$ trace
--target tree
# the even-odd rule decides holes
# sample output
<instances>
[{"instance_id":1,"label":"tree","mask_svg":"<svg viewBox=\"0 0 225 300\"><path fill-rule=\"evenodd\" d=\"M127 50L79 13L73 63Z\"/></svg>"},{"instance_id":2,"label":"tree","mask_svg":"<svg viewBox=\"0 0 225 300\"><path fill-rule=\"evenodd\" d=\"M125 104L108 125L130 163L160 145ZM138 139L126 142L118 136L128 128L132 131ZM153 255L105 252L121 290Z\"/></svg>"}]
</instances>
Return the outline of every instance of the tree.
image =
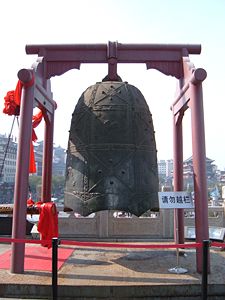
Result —
<instances>
[{"instance_id":1,"label":"tree","mask_svg":"<svg viewBox=\"0 0 225 300\"><path fill-rule=\"evenodd\" d=\"M36 194L37 192L37 186L40 185L41 185L42 177L40 176L32 175L30 176L29 177L29 189L32 194Z\"/></svg>"},{"instance_id":2,"label":"tree","mask_svg":"<svg viewBox=\"0 0 225 300\"><path fill-rule=\"evenodd\" d=\"M60 198L58 197L62 197L64 196L64 192L65 178L64 176L53 176L52 179L52 193L55 197Z\"/></svg>"},{"instance_id":3,"label":"tree","mask_svg":"<svg viewBox=\"0 0 225 300\"><path fill-rule=\"evenodd\" d=\"M64 176L53 176L52 179L52 196L59 198L63 198L64 194L64 190L65 178ZM33 197L35 201L35 199L40 197L40 193L42 182L42 177L40 176L33 175L29 177L29 189L32 194L32 198ZM38 198L37 200L39 200Z\"/></svg>"}]
</instances>

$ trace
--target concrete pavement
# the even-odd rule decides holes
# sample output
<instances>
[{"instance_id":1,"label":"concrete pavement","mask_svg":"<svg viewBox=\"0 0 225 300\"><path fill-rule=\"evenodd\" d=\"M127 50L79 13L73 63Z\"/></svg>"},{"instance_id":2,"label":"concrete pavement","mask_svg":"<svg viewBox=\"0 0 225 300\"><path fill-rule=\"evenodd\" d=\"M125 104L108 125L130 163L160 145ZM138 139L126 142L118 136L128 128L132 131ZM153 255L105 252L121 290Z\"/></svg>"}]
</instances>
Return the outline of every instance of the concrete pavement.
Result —
<instances>
[{"instance_id":1,"label":"concrete pavement","mask_svg":"<svg viewBox=\"0 0 225 300\"><path fill-rule=\"evenodd\" d=\"M82 247L73 247L74 251L58 272L58 285L59 299L140 299L185 299L201 299L201 274L196 272L196 256L195 249L185 249L185 255L179 256L179 267L187 269L187 273L183 274L172 274L169 269L177 266L177 260L176 249L150 249L106 248ZM24 274L12 274L7 270L0 270L0 297L27 297L27 299L51 299L52 288L51 285L52 281L51 272L29 271L25 271ZM211 248L210 252L211 272L208 276L210 299L225 299L225 252L218 248ZM10 244L0 244L0 253L2 253L10 248Z\"/></svg>"}]
</instances>

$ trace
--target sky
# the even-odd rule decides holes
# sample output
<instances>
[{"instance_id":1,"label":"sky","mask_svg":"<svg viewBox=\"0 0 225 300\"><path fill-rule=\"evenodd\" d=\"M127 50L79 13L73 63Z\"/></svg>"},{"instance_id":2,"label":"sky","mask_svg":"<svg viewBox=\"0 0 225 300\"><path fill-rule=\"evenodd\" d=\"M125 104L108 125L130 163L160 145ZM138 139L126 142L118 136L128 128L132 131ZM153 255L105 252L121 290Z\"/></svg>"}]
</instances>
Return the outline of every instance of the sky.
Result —
<instances>
[{"instance_id":1,"label":"sky","mask_svg":"<svg viewBox=\"0 0 225 300\"><path fill-rule=\"evenodd\" d=\"M224 55L225 51L225 0L219 0L119 0L42 0L38 1L26 0L9 0L0 2L1 53L0 72L0 133L9 135L13 118L2 113L6 92L15 89L17 81L17 72L23 68L29 68L36 61L37 55L26 55L24 46L31 44L49 44L106 43L110 41L117 41L121 43L178 44L201 44L202 50L201 55L189 55L196 68L204 68L207 72L207 77L203 84L204 117L205 121L206 155L214 160L219 169L225 170L225 145L224 141L225 101L224 75L225 65ZM145 64L118 64L118 73L124 80L140 89L146 100L152 114L155 130L158 155L158 159L173 159L172 113L170 107L174 100L175 96L177 80L173 77L164 75L156 70L147 70ZM72 70L60 76L51 78L53 97L58 106L55 114L54 143L67 149L68 133L70 127L71 115L80 96L86 88L102 80L107 75L107 64L82 64L80 70ZM185 113L183 121L184 149L184 160L192 156L190 110ZM36 130L38 140L43 140L43 123ZM14 124L13 133L14 137L18 135L18 126Z\"/></svg>"}]
</instances>

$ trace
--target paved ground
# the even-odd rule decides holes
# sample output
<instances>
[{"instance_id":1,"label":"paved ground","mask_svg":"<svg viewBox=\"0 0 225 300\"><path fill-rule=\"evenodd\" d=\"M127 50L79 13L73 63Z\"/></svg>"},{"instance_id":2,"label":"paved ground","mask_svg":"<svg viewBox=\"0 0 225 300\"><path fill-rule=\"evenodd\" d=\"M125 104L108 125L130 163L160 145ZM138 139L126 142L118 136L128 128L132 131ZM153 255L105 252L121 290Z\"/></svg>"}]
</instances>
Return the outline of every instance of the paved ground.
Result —
<instances>
[{"instance_id":1,"label":"paved ground","mask_svg":"<svg viewBox=\"0 0 225 300\"><path fill-rule=\"evenodd\" d=\"M77 247L58 272L58 284L61 286L140 286L173 285L197 285L201 284L201 274L196 272L196 254L194 249L185 249L185 255L179 256L179 263L177 260L177 254L175 249L162 250L160 249L153 249L149 250L143 249L98 248L90 247ZM23 274L13 274L6 270L0 270L0 284L43 285L51 285L52 280L50 272L31 271L27 271ZM209 285L225 285L225 252L218 248L211 248L210 252L211 272L208 277L208 281ZM187 269L187 273L183 274L172 274L169 269L177 266ZM5 244L0 244L0 254L9 249L11 245Z\"/></svg>"}]
</instances>

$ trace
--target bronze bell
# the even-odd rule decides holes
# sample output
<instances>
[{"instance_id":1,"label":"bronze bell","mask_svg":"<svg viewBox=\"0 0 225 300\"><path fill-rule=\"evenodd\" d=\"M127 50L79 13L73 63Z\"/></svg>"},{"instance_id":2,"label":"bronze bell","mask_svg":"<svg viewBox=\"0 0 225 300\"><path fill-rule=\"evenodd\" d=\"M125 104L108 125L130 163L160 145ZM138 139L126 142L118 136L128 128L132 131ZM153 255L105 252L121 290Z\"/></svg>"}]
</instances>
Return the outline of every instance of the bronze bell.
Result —
<instances>
[{"instance_id":1,"label":"bronze bell","mask_svg":"<svg viewBox=\"0 0 225 300\"><path fill-rule=\"evenodd\" d=\"M141 92L135 87L125 82L111 81L99 82L88 88L81 96L75 108L72 118L69 136L66 169L65 205L83 216L102 210L120 210L139 216L149 210L158 210L158 177L156 144L152 119L148 106Z\"/></svg>"}]
</instances>

